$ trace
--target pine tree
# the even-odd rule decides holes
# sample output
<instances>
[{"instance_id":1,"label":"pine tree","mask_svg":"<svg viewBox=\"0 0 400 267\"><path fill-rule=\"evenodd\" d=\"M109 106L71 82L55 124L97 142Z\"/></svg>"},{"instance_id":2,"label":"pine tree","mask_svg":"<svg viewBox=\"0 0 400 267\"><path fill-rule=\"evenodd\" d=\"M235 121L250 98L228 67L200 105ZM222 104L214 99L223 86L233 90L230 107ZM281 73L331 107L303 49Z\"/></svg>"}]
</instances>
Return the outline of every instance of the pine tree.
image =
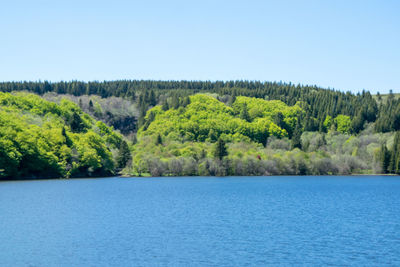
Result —
<instances>
[{"instance_id":1,"label":"pine tree","mask_svg":"<svg viewBox=\"0 0 400 267\"><path fill-rule=\"evenodd\" d=\"M123 140L120 145L120 146L117 157L117 164L118 168L123 169L131 159L131 153L129 149L129 147L126 141L124 140Z\"/></svg>"},{"instance_id":2,"label":"pine tree","mask_svg":"<svg viewBox=\"0 0 400 267\"><path fill-rule=\"evenodd\" d=\"M152 90L151 89L149 96L149 103L151 106L155 106L157 103L157 102L154 91Z\"/></svg>"},{"instance_id":3,"label":"pine tree","mask_svg":"<svg viewBox=\"0 0 400 267\"><path fill-rule=\"evenodd\" d=\"M250 117L248 112L247 103L243 103L242 109L241 109L239 117L244 120L248 122L250 121Z\"/></svg>"},{"instance_id":4,"label":"pine tree","mask_svg":"<svg viewBox=\"0 0 400 267\"><path fill-rule=\"evenodd\" d=\"M187 96L183 98L182 102L182 106L185 107L190 104L190 98Z\"/></svg>"},{"instance_id":5,"label":"pine tree","mask_svg":"<svg viewBox=\"0 0 400 267\"><path fill-rule=\"evenodd\" d=\"M162 145L163 143L163 142L162 138L160 134L158 134L157 137L156 141L156 145Z\"/></svg>"},{"instance_id":6,"label":"pine tree","mask_svg":"<svg viewBox=\"0 0 400 267\"><path fill-rule=\"evenodd\" d=\"M178 109L179 107L179 99L177 95L175 94L174 94L171 101L171 105L173 109Z\"/></svg>"},{"instance_id":7,"label":"pine tree","mask_svg":"<svg viewBox=\"0 0 400 267\"><path fill-rule=\"evenodd\" d=\"M72 146L72 141L67 134L66 131L65 127L63 127L62 130L62 136L65 138L66 144L69 148L70 147Z\"/></svg>"},{"instance_id":8,"label":"pine tree","mask_svg":"<svg viewBox=\"0 0 400 267\"><path fill-rule=\"evenodd\" d=\"M162 110L164 111L166 111L170 108L169 107L167 99L163 102L162 106Z\"/></svg>"},{"instance_id":9,"label":"pine tree","mask_svg":"<svg viewBox=\"0 0 400 267\"><path fill-rule=\"evenodd\" d=\"M389 170L389 173L399 173L400 168L399 164L400 156L400 132L396 132L392 149L390 153L390 158L388 170Z\"/></svg>"},{"instance_id":10,"label":"pine tree","mask_svg":"<svg viewBox=\"0 0 400 267\"><path fill-rule=\"evenodd\" d=\"M279 127L284 128L285 124L284 121L284 117L282 113L280 112L278 112L274 117L274 123L279 126Z\"/></svg>"},{"instance_id":11,"label":"pine tree","mask_svg":"<svg viewBox=\"0 0 400 267\"><path fill-rule=\"evenodd\" d=\"M302 134L300 125L300 121L298 118L295 129L293 133L291 143L292 149L297 148L301 149L301 134Z\"/></svg>"},{"instance_id":12,"label":"pine tree","mask_svg":"<svg viewBox=\"0 0 400 267\"><path fill-rule=\"evenodd\" d=\"M216 143L215 145L214 152L214 157L219 159L222 160L223 158L224 157L228 155L228 153L226 145L224 140L220 137Z\"/></svg>"},{"instance_id":13,"label":"pine tree","mask_svg":"<svg viewBox=\"0 0 400 267\"><path fill-rule=\"evenodd\" d=\"M390 160L390 154L387 148L386 144L383 144L381 148L380 159L381 166L382 170L382 173L387 173L388 171Z\"/></svg>"},{"instance_id":14,"label":"pine tree","mask_svg":"<svg viewBox=\"0 0 400 267\"><path fill-rule=\"evenodd\" d=\"M71 131L76 133L78 132L82 132L84 130L85 126L80 115L76 112L73 113L71 124L70 122Z\"/></svg>"},{"instance_id":15,"label":"pine tree","mask_svg":"<svg viewBox=\"0 0 400 267\"><path fill-rule=\"evenodd\" d=\"M90 98L89 103L89 111L91 111L92 112L94 108L94 106L92 101Z\"/></svg>"},{"instance_id":16,"label":"pine tree","mask_svg":"<svg viewBox=\"0 0 400 267\"><path fill-rule=\"evenodd\" d=\"M138 125L139 127L143 126L144 122L145 124L145 119L147 107L144 101L142 102L140 102L139 109Z\"/></svg>"}]
</instances>

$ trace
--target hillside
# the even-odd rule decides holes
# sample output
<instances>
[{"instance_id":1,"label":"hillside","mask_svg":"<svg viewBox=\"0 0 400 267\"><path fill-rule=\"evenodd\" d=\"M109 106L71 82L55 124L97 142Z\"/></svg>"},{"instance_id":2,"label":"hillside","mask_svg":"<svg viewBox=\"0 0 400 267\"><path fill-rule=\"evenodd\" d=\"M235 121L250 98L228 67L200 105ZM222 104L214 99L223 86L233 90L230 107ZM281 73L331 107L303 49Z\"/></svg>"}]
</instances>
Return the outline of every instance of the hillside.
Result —
<instances>
[{"instance_id":1,"label":"hillside","mask_svg":"<svg viewBox=\"0 0 400 267\"><path fill-rule=\"evenodd\" d=\"M324 121L324 126L328 129L327 133L305 132L298 118L304 113L300 102L292 106L276 100L268 101L257 98L237 97L230 107L211 95L198 94L182 101L183 104L176 108L169 108L165 105L156 106L148 111L143 125L138 132L138 143L134 146L132 167L125 169L126 175L150 175L154 176L179 175L246 175L323 174L382 173L380 157L382 143L393 145L393 134L374 133L372 124L357 136L351 135L351 121L349 116L340 114L334 118L327 116Z\"/></svg>"},{"instance_id":2,"label":"hillside","mask_svg":"<svg viewBox=\"0 0 400 267\"><path fill-rule=\"evenodd\" d=\"M374 122L378 117L378 105L369 92L364 91L358 94L336 91L315 86L276 82L244 81L166 81L144 80L119 80L121 81L87 82L76 81L64 82L6 82L0 83L0 91L6 92L17 91L27 91L42 95L51 92L62 95L67 94L75 96L94 95L100 96L104 99L112 97L124 98L135 102L138 108L137 127L133 127L133 131L141 127L147 110L156 105L161 105L168 100L172 107L176 107L178 99L200 93L206 93L217 94L224 103L232 102L236 96L242 96L253 97L268 100L279 100L290 106L295 105L298 101L302 102L305 113L300 119L306 131L324 131L323 122L327 115L334 117L340 114L350 116L353 124L352 131L358 133L363 129L365 122ZM389 125L385 125L382 129L391 131L398 130ZM125 131L125 126L120 128Z\"/></svg>"},{"instance_id":3,"label":"hillside","mask_svg":"<svg viewBox=\"0 0 400 267\"><path fill-rule=\"evenodd\" d=\"M95 120L84 112L74 103L64 99L58 104L47 101L36 95L25 93L0 93L0 179L35 178L106 176L115 174L119 163L117 159L119 149L124 142L121 136L103 123Z\"/></svg>"},{"instance_id":4,"label":"hillside","mask_svg":"<svg viewBox=\"0 0 400 267\"><path fill-rule=\"evenodd\" d=\"M1 93L0 111L1 115L0 178L71 177L104 176L118 174L121 170L126 175L252 175L388 173L400 173L400 134L397 139L395 132L400 130L400 99L393 93L379 99L367 92L357 94L345 93L316 87L277 83L240 81L232 82L140 81L90 82L86 83L74 81L57 83L41 82L12 82L0 83L0 91L14 91L10 93ZM17 91L32 91L40 95L23 92Z\"/></svg>"}]
</instances>

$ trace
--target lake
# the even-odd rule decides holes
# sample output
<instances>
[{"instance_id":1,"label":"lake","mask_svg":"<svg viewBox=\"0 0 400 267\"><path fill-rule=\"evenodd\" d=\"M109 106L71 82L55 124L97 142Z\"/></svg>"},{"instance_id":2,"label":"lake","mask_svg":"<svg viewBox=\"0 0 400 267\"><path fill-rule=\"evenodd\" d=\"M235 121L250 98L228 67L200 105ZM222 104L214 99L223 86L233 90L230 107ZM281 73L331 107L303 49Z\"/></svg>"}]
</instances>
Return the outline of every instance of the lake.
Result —
<instances>
[{"instance_id":1,"label":"lake","mask_svg":"<svg viewBox=\"0 0 400 267\"><path fill-rule=\"evenodd\" d=\"M195 177L177 178L118 178L0 182L0 266L231 266L300 265L400 265L400 177L367 176L353 177L236 177L214 178Z\"/></svg>"}]
</instances>

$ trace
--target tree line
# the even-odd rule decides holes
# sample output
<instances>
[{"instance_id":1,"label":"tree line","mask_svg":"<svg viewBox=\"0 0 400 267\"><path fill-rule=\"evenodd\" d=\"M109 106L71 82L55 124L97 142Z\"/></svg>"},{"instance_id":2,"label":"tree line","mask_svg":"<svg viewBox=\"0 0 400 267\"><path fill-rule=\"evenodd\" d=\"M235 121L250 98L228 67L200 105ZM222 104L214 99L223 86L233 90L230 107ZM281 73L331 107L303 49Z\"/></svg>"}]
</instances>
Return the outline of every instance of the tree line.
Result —
<instances>
[{"instance_id":1,"label":"tree line","mask_svg":"<svg viewBox=\"0 0 400 267\"><path fill-rule=\"evenodd\" d=\"M400 126L400 101L390 97L379 105L370 93L366 91L359 93L343 92L314 86L277 82L243 81L170 81L142 80L121 80L119 81L102 81L84 82L80 81L60 82L6 82L0 83L0 91L6 92L15 91L27 91L36 93L41 95L50 92L61 94L68 94L76 96L89 95L97 95L105 98L114 96L128 99L136 102L140 110L137 119L140 128L144 121L143 119L148 109L158 104L169 105L176 108L185 102L179 99L198 93L214 93L232 103L237 96L243 96L259 98L270 100L280 100L291 106L299 102L305 111L304 115L299 118L305 131L312 131L327 132L324 122L327 116L336 117L340 114L349 116L351 120L351 133L358 133L363 130L366 123L377 121L376 131L383 132L398 130Z\"/></svg>"}]
</instances>

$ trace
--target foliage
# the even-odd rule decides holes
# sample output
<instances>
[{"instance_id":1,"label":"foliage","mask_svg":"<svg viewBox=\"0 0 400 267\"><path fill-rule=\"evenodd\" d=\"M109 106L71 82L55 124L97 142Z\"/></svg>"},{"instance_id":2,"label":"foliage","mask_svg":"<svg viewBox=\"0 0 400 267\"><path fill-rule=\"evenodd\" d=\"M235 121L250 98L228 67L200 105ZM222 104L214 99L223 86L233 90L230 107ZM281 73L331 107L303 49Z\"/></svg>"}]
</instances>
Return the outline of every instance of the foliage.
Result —
<instances>
[{"instance_id":1,"label":"foliage","mask_svg":"<svg viewBox=\"0 0 400 267\"><path fill-rule=\"evenodd\" d=\"M268 136L273 135L279 137L283 137L287 136L287 131L276 125L272 120L274 112L269 109L253 118L249 122L240 118L240 111L235 112L235 110L211 96L198 94L190 97L190 103L185 107L181 107L164 111L161 106L157 106L149 110L144 120L144 125L138 132L139 136L160 134L164 136L178 140L183 140L201 142L207 141L214 142L222 135L228 140L233 141L246 140L250 140L261 143L265 145ZM262 107L262 103L266 106L270 105L269 101L252 99L244 97L238 97L236 101L246 101L249 108L250 113L254 105L252 100L258 101L257 105ZM294 107L295 111L281 102L281 104L288 112L284 113L284 118L289 122L300 110L298 106ZM232 105L236 106L236 102ZM241 108L244 105L240 104Z\"/></svg>"},{"instance_id":2,"label":"foliage","mask_svg":"<svg viewBox=\"0 0 400 267\"><path fill-rule=\"evenodd\" d=\"M145 122L150 121L147 126L140 129L138 135L138 141L133 150L132 167L125 170L128 175L154 175L158 176L183 175L298 175L309 174L313 175L367 173L382 173L380 149L385 142L392 147L392 134L373 133L373 124L366 124L366 128L356 136L351 134L351 117L346 115L339 115L334 118L326 116L322 125L325 130L321 132L304 132L301 117L305 115L300 103L290 107L282 102L237 96L231 107L210 95L198 94L190 97L190 104L173 109L163 110L162 106L155 106L146 113ZM248 122L244 116L246 108L249 115ZM162 137L162 146L157 142L158 136ZM288 131L293 134L290 138ZM226 103L231 102L227 98Z\"/></svg>"},{"instance_id":3,"label":"foliage","mask_svg":"<svg viewBox=\"0 0 400 267\"><path fill-rule=\"evenodd\" d=\"M346 93L314 86L277 82L241 81L165 81L143 80L118 80L120 81L88 82L74 81L53 83L48 81L40 82L6 82L0 83L0 91L8 92L15 91L29 91L42 95L50 92L60 94L67 94L75 96L96 95L104 99L112 97L124 98L130 101L134 101L138 111L135 115L135 126L137 121L140 127L148 109L156 105L165 103L164 110L168 108L177 109L188 105L188 96L198 93L210 93L215 95L230 107L237 97L244 96L255 98L281 101L287 105L292 106L298 103L306 114L301 117L301 123L306 131L325 131L330 129L324 129L323 123L328 115L334 118L341 114L349 116L353 122L351 131L357 133L363 129L365 123L377 121L376 131L385 132L399 130L400 107L400 100L390 96L384 99L388 101L379 100L379 108L376 101L369 92L364 91L358 94ZM96 119L107 116L102 104L98 102L102 109L96 108L96 101L92 99L92 108L88 110L91 115L96 115ZM126 128L128 122L124 120L111 125L125 133L136 131L137 127L133 129ZM112 121L115 119L106 117L103 121L108 120ZM250 116L254 115L249 105ZM281 124L277 126L285 129ZM291 133L286 129L290 137Z\"/></svg>"},{"instance_id":4,"label":"foliage","mask_svg":"<svg viewBox=\"0 0 400 267\"><path fill-rule=\"evenodd\" d=\"M96 121L86 114L75 104L67 100L61 100L60 105L45 100L38 96L32 94L22 93L13 94L7 93L0 93L0 169L4 170L0 174L0 179L62 177L110 175L114 173L115 169L114 159L110 150L118 145L123 138L104 124Z\"/></svg>"},{"instance_id":5,"label":"foliage","mask_svg":"<svg viewBox=\"0 0 400 267\"><path fill-rule=\"evenodd\" d=\"M337 131L341 132L342 133L350 133L351 125L351 120L349 116L343 115L339 115L335 118L335 122Z\"/></svg>"}]
</instances>

